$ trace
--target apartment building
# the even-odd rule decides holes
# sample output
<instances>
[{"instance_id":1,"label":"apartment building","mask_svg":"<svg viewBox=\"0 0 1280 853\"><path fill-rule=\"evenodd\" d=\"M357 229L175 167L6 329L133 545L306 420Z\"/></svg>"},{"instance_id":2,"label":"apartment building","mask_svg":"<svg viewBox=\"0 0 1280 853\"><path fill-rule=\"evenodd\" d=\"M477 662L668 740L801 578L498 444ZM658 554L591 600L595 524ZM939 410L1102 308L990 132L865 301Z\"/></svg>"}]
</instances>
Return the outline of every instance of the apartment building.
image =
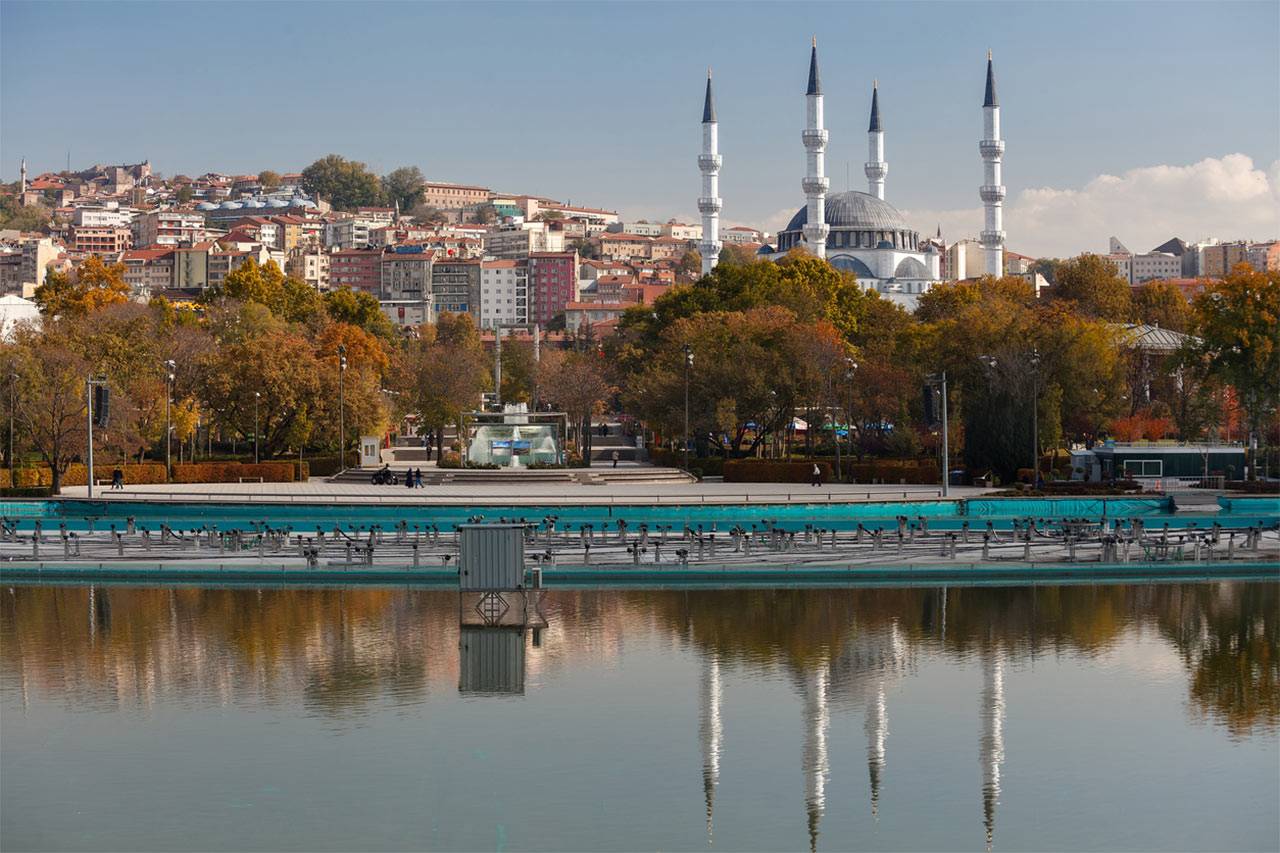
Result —
<instances>
[{"instance_id":1,"label":"apartment building","mask_svg":"<svg viewBox=\"0 0 1280 853\"><path fill-rule=\"evenodd\" d=\"M381 261L382 253L381 249L359 248L334 251L329 256L329 287L333 289L346 288L363 291L377 296L381 287Z\"/></svg>"},{"instance_id":2,"label":"apartment building","mask_svg":"<svg viewBox=\"0 0 1280 853\"><path fill-rule=\"evenodd\" d=\"M416 300L429 299L432 291L432 275L433 253L418 244L392 247L382 252L380 267L380 283L379 298L387 300Z\"/></svg>"},{"instance_id":3,"label":"apartment building","mask_svg":"<svg viewBox=\"0 0 1280 853\"><path fill-rule=\"evenodd\" d=\"M470 313L478 323L479 315L482 261L477 260L437 259L432 268L432 298L435 313Z\"/></svg>"},{"instance_id":4,"label":"apartment building","mask_svg":"<svg viewBox=\"0 0 1280 853\"><path fill-rule=\"evenodd\" d=\"M482 328L491 328L501 325L529 323L528 272L528 259L516 260L491 260L482 262L481 273L479 323Z\"/></svg>"},{"instance_id":5,"label":"apartment building","mask_svg":"<svg viewBox=\"0 0 1280 853\"><path fill-rule=\"evenodd\" d=\"M70 230L70 239L72 250L79 254L114 258L132 245L132 232L128 227L118 226L73 226Z\"/></svg>"},{"instance_id":6,"label":"apartment building","mask_svg":"<svg viewBox=\"0 0 1280 853\"><path fill-rule=\"evenodd\" d=\"M143 212L133 222L135 245L141 248L159 245L173 246L196 243L204 240L206 235L204 216L198 213L169 210Z\"/></svg>"},{"instance_id":7,"label":"apartment building","mask_svg":"<svg viewBox=\"0 0 1280 853\"><path fill-rule=\"evenodd\" d=\"M555 221L544 221L522 222L516 221L497 226L486 233L483 239L484 256L497 259L512 260L527 258L533 252L563 252L565 248L565 237L562 223Z\"/></svg>"},{"instance_id":8,"label":"apartment building","mask_svg":"<svg viewBox=\"0 0 1280 853\"><path fill-rule=\"evenodd\" d=\"M288 275L303 281L318 291L328 290L330 286L330 254L317 246L303 246L294 246L287 256L285 270Z\"/></svg>"},{"instance_id":9,"label":"apartment building","mask_svg":"<svg viewBox=\"0 0 1280 853\"><path fill-rule=\"evenodd\" d=\"M558 315L563 313L567 304L578 301L578 256L576 252L532 253L528 261L529 321L545 326Z\"/></svg>"},{"instance_id":10,"label":"apartment building","mask_svg":"<svg viewBox=\"0 0 1280 853\"><path fill-rule=\"evenodd\" d=\"M422 203L442 210L458 209L487 203L492 194L491 190L483 187L439 182L425 182L423 186Z\"/></svg>"},{"instance_id":11,"label":"apartment building","mask_svg":"<svg viewBox=\"0 0 1280 853\"><path fill-rule=\"evenodd\" d=\"M124 279L129 285L134 296L144 301L150 300L152 294L174 287L176 250L172 248L151 248L149 249L132 249L125 252L122 259L125 268Z\"/></svg>"}]
</instances>

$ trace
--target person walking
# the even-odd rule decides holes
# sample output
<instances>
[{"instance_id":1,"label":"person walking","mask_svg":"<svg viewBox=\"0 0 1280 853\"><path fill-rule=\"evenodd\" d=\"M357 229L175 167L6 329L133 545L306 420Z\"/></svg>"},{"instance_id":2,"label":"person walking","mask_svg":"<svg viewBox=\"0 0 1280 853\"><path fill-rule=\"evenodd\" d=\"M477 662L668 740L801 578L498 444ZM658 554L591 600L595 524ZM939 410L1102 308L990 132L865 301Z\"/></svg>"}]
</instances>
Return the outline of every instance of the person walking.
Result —
<instances>
[{"instance_id":1,"label":"person walking","mask_svg":"<svg viewBox=\"0 0 1280 853\"><path fill-rule=\"evenodd\" d=\"M612 467L616 469L618 465L620 457L620 454L618 450L614 450L611 455L612 463Z\"/></svg>"},{"instance_id":2,"label":"person walking","mask_svg":"<svg viewBox=\"0 0 1280 853\"><path fill-rule=\"evenodd\" d=\"M816 487L820 487L822 484L822 475L820 466L816 463L814 463L811 474L811 486Z\"/></svg>"},{"instance_id":3,"label":"person walking","mask_svg":"<svg viewBox=\"0 0 1280 853\"><path fill-rule=\"evenodd\" d=\"M414 471L414 478L415 488L424 488L423 475L420 467Z\"/></svg>"},{"instance_id":4,"label":"person walking","mask_svg":"<svg viewBox=\"0 0 1280 853\"><path fill-rule=\"evenodd\" d=\"M122 470L118 465L113 469L112 476L111 489L116 490L123 490L124 480L124 475Z\"/></svg>"}]
</instances>

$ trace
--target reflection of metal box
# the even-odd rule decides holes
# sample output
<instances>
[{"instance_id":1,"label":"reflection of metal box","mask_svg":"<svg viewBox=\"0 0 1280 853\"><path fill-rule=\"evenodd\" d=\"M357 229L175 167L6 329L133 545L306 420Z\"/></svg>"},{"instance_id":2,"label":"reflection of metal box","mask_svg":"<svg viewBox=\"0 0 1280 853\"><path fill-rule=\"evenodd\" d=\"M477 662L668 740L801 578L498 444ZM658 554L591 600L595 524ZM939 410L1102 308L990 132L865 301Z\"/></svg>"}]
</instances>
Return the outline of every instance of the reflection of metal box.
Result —
<instances>
[{"instance_id":1,"label":"reflection of metal box","mask_svg":"<svg viewBox=\"0 0 1280 853\"><path fill-rule=\"evenodd\" d=\"M459 558L459 585L461 590L510 590L523 586L524 570L524 524L465 524L459 526L460 545Z\"/></svg>"},{"instance_id":2,"label":"reflection of metal box","mask_svg":"<svg viewBox=\"0 0 1280 853\"><path fill-rule=\"evenodd\" d=\"M523 629L462 627L460 632L459 691L463 693L494 694L524 694L525 666L525 633Z\"/></svg>"}]
</instances>

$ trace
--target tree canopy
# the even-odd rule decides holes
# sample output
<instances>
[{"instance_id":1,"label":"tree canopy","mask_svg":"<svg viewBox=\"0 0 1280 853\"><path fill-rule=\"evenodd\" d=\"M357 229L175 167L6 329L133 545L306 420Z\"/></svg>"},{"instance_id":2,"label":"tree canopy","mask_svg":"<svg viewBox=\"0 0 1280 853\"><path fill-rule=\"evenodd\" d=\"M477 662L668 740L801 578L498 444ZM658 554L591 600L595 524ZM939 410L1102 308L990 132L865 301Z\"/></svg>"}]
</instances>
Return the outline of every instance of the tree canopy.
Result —
<instances>
[{"instance_id":1,"label":"tree canopy","mask_svg":"<svg viewBox=\"0 0 1280 853\"><path fill-rule=\"evenodd\" d=\"M306 167L302 173L302 186L309 193L318 195L338 210L351 210L361 206L380 206L386 201L382 181L361 162L348 160L336 154L329 154Z\"/></svg>"}]
</instances>

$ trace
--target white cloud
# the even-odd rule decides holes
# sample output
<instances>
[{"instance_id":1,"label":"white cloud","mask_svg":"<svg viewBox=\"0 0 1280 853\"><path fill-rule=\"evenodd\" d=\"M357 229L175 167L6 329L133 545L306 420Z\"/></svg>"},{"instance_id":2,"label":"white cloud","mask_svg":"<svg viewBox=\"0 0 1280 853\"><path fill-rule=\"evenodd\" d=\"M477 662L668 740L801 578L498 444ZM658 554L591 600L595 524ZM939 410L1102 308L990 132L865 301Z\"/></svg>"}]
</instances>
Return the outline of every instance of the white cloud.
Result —
<instances>
[{"instance_id":1,"label":"white cloud","mask_svg":"<svg viewBox=\"0 0 1280 853\"><path fill-rule=\"evenodd\" d=\"M1280 160L1263 171L1245 154L1231 154L1221 158L1208 158L1188 166L1157 165L1132 169L1119 176L1101 174L1079 189L1029 188L1006 201L1004 222L1010 249L1029 255L1067 257L1086 251L1106 251L1109 236L1116 236L1134 251L1146 251L1176 235L1192 242L1212 235L1223 239L1274 239L1280 236ZM907 220L929 233L937 221L948 240L977 235L982 226L982 207L953 210L904 210Z\"/></svg>"}]
</instances>

